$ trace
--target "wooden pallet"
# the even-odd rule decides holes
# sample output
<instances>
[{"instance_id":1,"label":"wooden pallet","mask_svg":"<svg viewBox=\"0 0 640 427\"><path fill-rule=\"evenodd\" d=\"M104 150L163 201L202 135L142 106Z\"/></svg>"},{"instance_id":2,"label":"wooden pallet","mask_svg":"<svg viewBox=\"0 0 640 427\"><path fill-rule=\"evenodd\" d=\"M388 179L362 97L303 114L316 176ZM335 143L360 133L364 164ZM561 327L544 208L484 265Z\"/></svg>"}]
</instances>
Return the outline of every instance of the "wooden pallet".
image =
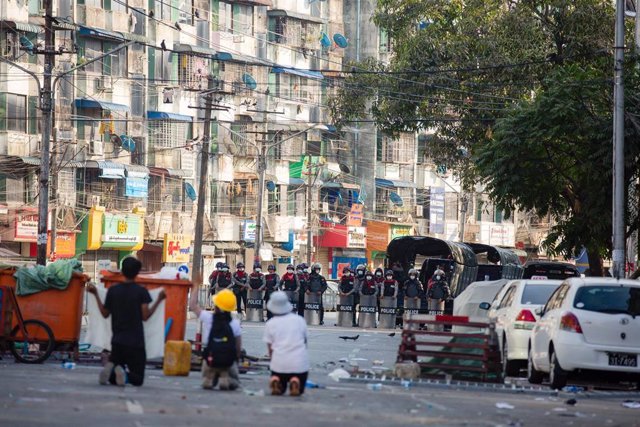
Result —
<instances>
[{"instance_id":1,"label":"wooden pallet","mask_svg":"<svg viewBox=\"0 0 640 427\"><path fill-rule=\"evenodd\" d=\"M476 321L470 321L465 317L441 315L413 315L405 317L401 343L398 354L398 362L409 361L417 362L421 366L423 376L436 378L443 377L462 379L474 378L486 382L501 382L501 359L493 324ZM450 332L453 326L457 327L455 332ZM469 332L465 333L463 328L469 328Z\"/></svg>"}]
</instances>

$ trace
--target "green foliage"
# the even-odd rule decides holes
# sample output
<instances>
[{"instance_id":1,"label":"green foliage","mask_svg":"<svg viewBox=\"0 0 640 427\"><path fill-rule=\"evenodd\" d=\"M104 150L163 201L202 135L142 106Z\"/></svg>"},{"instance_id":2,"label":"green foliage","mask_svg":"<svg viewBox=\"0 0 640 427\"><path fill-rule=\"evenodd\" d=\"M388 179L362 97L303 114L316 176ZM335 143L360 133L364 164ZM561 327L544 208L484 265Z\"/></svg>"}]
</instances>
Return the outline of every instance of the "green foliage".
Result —
<instances>
[{"instance_id":1,"label":"green foliage","mask_svg":"<svg viewBox=\"0 0 640 427\"><path fill-rule=\"evenodd\" d=\"M388 64L380 64L370 59L353 67L358 72L352 74L331 104L334 122L341 124L371 116L386 133L395 134L402 131L434 131L434 136L429 139L428 154L435 162L455 171L469 188L477 181L486 182L492 198L507 211L517 208L552 215L558 224L545 243L551 252L570 254L584 245L594 254L605 254L610 244L612 97L614 2L606 0L379 0L374 22L387 30L393 42L394 56ZM627 99L627 178L630 184L637 176L638 136L640 127L637 72L626 77ZM628 217L631 230L635 228L638 191L630 191L631 202ZM626 70L635 70L635 64L628 64ZM429 23L422 30L419 22Z\"/></svg>"}]
</instances>

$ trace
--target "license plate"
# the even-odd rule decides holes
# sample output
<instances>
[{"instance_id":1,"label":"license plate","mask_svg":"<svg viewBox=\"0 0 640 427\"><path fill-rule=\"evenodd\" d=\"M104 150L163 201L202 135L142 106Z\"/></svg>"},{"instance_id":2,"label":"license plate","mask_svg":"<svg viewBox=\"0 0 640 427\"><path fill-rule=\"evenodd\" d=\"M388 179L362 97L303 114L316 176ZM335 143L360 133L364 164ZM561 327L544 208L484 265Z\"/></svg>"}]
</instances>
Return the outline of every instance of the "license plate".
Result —
<instances>
[{"instance_id":1,"label":"license plate","mask_svg":"<svg viewBox=\"0 0 640 427\"><path fill-rule=\"evenodd\" d=\"M633 354L617 353L609 353L608 355L609 361L609 365L612 366L635 367L637 367L637 355Z\"/></svg>"}]
</instances>

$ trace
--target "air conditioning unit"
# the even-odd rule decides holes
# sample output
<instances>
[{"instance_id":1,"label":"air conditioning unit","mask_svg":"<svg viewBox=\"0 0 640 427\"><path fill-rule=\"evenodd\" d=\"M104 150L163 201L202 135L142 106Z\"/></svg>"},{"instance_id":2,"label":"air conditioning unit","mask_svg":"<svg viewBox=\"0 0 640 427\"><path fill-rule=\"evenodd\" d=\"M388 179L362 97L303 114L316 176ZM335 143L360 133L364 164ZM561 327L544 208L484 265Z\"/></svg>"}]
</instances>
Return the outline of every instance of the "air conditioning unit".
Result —
<instances>
[{"instance_id":1,"label":"air conditioning unit","mask_svg":"<svg viewBox=\"0 0 640 427\"><path fill-rule=\"evenodd\" d=\"M322 211L320 212L327 214L329 213L329 203L327 202L322 202Z\"/></svg>"},{"instance_id":2,"label":"air conditioning unit","mask_svg":"<svg viewBox=\"0 0 640 427\"><path fill-rule=\"evenodd\" d=\"M103 141L99 140L91 140L89 143L89 154L93 155L100 156L104 155L104 145Z\"/></svg>"},{"instance_id":3,"label":"air conditioning unit","mask_svg":"<svg viewBox=\"0 0 640 427\"><path fill-rule=\"evenodd\" d=\"M112 91L113 87L112 86L113 84L111 76L103 76L97 79L96 80L96 90L101 91L108 92Z\"/></svg>"},{"instance_id":4,"label":"air conditioning unit","mask_svg":"<svg viewBox=\"0 0 640 427\"><path fill-rule=\"evenodd\" d=\"M424 210L422 205L416 205L416 217L423 217L424 215Z\"/></svg>"}]
</instances>

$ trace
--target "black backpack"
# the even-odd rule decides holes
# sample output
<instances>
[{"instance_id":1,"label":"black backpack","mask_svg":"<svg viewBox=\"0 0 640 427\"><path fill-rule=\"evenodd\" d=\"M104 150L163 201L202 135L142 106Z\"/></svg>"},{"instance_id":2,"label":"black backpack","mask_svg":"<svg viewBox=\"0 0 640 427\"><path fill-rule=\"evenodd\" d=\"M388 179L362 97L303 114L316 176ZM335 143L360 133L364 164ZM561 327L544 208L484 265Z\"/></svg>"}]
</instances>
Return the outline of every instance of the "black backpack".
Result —
<instances>
[{"instance_id":1,"label":"black backpack","mask_svg":"<svg viewBox=\"0 0 640 427\"><path fill-rule=\"evenodd\" d=\"M214 321L210 332L208 342L203 354L203 358L209 367L220 368L230 368L237 359L236 340L229 322L218 319L218 322Z\"/></svg>"}]
</instances>

